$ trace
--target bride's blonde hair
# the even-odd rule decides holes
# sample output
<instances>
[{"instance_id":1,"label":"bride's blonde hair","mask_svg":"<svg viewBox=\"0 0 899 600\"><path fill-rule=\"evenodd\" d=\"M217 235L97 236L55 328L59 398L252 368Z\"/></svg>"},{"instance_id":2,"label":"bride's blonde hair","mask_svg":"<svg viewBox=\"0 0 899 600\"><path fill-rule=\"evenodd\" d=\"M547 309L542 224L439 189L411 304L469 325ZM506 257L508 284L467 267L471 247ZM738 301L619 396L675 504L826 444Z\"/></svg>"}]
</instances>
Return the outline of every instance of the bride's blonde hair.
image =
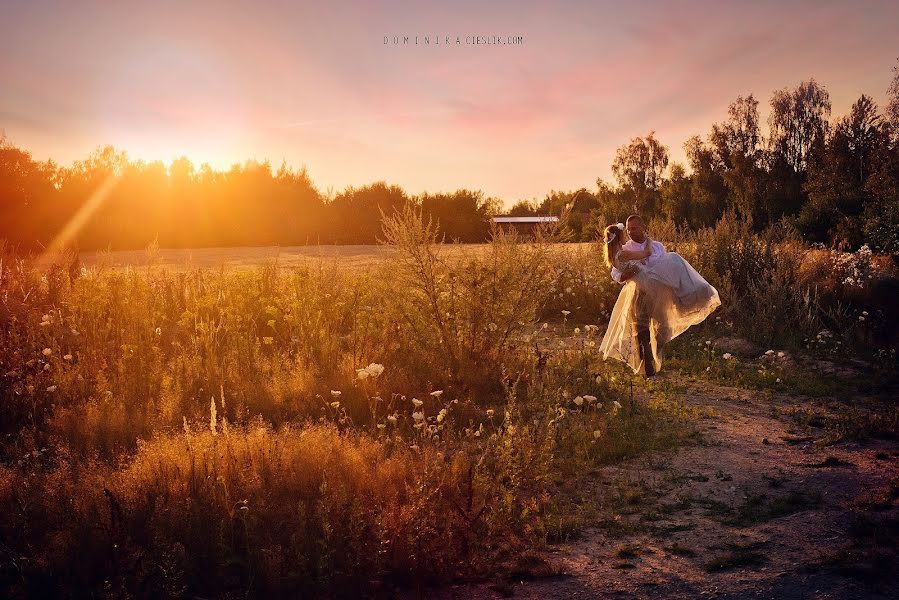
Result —
<instances>
[{"instance_id":1,"label":"bride's blonde hair","mask_svg":"<svg viewBox=\"0 0 899 600\"><path fill-rule=\"evenodd\" d=\"M621 236L624 228L618 224L614 224L606 227L604 231L604 258L608 267L612 268L614 265L614 258L618 251L622 247Z\"/></svg>"}]
</instances>

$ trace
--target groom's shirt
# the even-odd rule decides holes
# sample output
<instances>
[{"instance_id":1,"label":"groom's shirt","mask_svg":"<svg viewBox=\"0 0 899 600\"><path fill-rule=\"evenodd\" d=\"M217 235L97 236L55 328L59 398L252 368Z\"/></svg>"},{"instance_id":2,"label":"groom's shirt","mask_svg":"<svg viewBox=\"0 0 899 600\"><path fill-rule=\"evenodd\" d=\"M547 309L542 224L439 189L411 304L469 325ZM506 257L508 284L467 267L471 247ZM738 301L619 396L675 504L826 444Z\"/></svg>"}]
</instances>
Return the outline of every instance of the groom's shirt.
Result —
<instances>
[{"instance_id":1,"label":"groom's shirt","mask_svg":"<svg viewBox=\"0 0 899 600\"><path fill-rule=\"evenodd\" d=\"M652 239L651 246L651 255L645 259L638 262L642 265L650 266L667 252L661 242ZM638 243L632 240L628 240L622 247L623 250L634 251L640 251L644 249L644 243ZM613 267L610 274L615 282L622 283L621 277L621 273L617 268Z\"/></svg>"}]
</instances>

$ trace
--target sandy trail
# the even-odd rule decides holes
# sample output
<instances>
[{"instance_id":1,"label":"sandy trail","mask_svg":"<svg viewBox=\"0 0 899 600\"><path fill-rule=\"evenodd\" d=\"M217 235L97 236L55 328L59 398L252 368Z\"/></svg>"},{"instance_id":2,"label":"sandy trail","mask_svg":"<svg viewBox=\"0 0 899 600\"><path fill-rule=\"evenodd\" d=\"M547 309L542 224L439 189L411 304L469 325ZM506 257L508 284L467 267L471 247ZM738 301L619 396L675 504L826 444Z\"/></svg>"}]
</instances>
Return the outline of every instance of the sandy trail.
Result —
<instances>
[{"instance_id":1,"label":"sandy trail","mask_svg":"<svg viewBox=\"0 0 899 600\"><path fill-rule=\"evenodd\" d=\"M780 409L806 406L807 400L785 396L767 397L761 392L691 382L679 396L692 406L713 408L713 416L699 419L697 441L662 455L653 455L598 469L590 484L601 505L611 508L609 525L586 530L574 541L553 546L547 561L559 575L520 581L448 587L427 596L442 598L579 598L604 597L727 598L897 598L896 580L876 583L846 575L845 562L833 562L842 549L857 556L859 514L894 521L899 513L895 496L899 472L899 446L894 442L872 440L825 445L814 443L815 430L802 430ZM895 568L895 544L885 549L887 564Z\"/></svg>"}]
</instances>

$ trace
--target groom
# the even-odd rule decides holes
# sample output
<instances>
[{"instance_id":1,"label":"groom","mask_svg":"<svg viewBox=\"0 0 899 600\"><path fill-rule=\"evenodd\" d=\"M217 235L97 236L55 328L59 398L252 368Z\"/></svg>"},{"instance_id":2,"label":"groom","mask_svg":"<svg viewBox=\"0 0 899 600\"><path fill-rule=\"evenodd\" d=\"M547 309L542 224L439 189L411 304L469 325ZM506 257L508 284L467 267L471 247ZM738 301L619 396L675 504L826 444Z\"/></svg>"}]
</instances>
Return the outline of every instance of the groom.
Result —
<instances>
[{"instance_id":1,"label":"groom","mask_svg":"<svg viewBox=\"0 0 899 600\"><path fill-rule=\"evenodd\" d=\"M644 365L646 377L651 377L655 375L655 358L652 351L650 332L650 314L648 298L638 287L635 296L630 321L632 332L639 357ZM642 251L646 240L644 219L636 214L631 214L626 221L626 227L629 239L621 248L625 250ZM621 271L613 267L611 272L613 280L622 284L633 277L640 271L639 267L630 265ZM644 265L650 266L666 253L664 246L656 240L651 241L651 255L639 262Z\"/></svg>"}]
</instances>

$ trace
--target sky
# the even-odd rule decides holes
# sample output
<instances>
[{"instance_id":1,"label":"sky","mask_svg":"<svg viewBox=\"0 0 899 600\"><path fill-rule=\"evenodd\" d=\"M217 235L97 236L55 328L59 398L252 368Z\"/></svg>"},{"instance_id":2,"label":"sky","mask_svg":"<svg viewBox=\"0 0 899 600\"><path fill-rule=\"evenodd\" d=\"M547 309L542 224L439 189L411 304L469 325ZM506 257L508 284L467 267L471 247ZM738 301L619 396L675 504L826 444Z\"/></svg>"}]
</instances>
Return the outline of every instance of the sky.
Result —
<instances>
[{"instance_id":1,"label":"sky","mask_svg":"<svg viewBox=\"0 0 899 600\"><path fill-rule=\"evenodd\" d=\"M412 194L475 188L510 205L521 199L543 198L550 190L594 189L597 177L610 180L615 149L651 131L670 149L672 161L685 162L683 144L692 134L706 135L738 95L755 94L764 123L772 92L813 77L830 91L834 117L845 114L863 92L883 106L899 51L899 3L890 1L594 1L461 0L247 1L141 2L1 0L0 17L0 129L11 142L32 152L35 158L68 164L109 143L135 159L169 161L180 156L221 169L250 158L304 168L323 193L383 180ZM507 44L468 43L494 35ZM520 44L508 44L510 36L523 38Z\"/></svg>"}]
</instances>

